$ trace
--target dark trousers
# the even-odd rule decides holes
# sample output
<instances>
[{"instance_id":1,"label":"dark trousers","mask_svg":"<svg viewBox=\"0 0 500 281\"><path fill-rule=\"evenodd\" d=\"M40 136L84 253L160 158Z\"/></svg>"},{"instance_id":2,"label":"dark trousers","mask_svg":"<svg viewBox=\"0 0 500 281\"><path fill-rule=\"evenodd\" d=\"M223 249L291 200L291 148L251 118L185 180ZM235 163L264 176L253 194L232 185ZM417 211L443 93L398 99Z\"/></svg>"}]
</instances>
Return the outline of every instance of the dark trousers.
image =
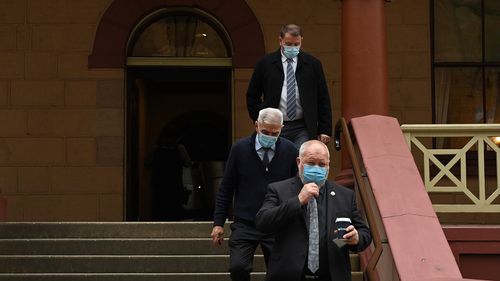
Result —
<instances>
[{"instance_id":1,"label":"dark trousers","mask_svg":"<svg viewBox=\"0 0 500 281\"><path fill-rule=\"evenodd\" d=\"M274 242L274 234L266 234L261 232L256 229L254 224L249 222L247 223L236 221L231 225L231 236L229 241L230 253L230 267L229 269L232 281L249 281L253 266L254 255L257 247L260 243L264 257L266 266L267 268L269 256Z\"/></svg>"},{"instance_id":2,"label":"dark trousers","mask_svg":"<svg viewBox=\"0 0 500 281\"><path fill-rule=\"evenodd\" d=\"M303 143L309 140L309 136L305 126L304 119L299 119L301 120L287 121L284 122L284 126L281 132L280 136L292 141L296 146L298 150L302 144Z\"/></svg>"}]
</instances>

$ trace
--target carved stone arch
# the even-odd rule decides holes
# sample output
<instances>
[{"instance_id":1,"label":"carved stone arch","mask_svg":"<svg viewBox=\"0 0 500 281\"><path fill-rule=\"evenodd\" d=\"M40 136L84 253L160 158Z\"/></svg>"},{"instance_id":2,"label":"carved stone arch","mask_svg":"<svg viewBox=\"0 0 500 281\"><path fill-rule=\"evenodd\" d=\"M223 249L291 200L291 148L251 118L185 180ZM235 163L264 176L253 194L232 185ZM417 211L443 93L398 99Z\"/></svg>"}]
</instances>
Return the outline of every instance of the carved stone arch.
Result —
<instances>
[{"instance_id":1,"label":"carved stone arch","mask_svg":"<svg viewBox=\"0 0 500 281\"><path fill-rule=\"evenodd\" d=\"M128 39L136 26L145 16L159 9L178 7L190 7L200 9L214 16L224 27L229 35L233 49L233 55L232 60L234 68L253 68L257 60L265 54L265 46L261 28L253 12L244 0L140 0L114 0L105 12L97 28L93 49L88 60L89 68L124 68L126 64L126 52Z\"/></svg>"}]
</instances>

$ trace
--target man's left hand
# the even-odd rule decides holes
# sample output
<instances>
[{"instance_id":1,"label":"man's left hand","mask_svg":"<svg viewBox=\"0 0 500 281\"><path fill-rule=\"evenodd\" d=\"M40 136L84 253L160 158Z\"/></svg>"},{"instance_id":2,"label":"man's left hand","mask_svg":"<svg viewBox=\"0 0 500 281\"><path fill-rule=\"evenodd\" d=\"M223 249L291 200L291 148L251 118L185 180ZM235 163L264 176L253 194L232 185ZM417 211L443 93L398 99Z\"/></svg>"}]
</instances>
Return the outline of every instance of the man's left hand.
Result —
<instances>
[{"instance_id":1,"label":"man's left hand","mask_svg":"<svg viewBox=\"0 0 500 281\"><path fill-rule=\"evenodd\" d=\"M322 142L327 145L330 141L330 136L329 136L325 134L321 134L319 135L318 136L318 140Z\"/></svg>"},{"instance_id":2,"label":"man's left hand","mask_svg":"<svg viewBox=\"0 0 500 281\"><path fill-rule=\"evenodd\" d=\"M359 241L359 236L357 231L353 225L351 225L346 228L347 233L342 237L345 239L346 239L346 244L351 245L357 245Z\"/></svg>"}]
</instances>

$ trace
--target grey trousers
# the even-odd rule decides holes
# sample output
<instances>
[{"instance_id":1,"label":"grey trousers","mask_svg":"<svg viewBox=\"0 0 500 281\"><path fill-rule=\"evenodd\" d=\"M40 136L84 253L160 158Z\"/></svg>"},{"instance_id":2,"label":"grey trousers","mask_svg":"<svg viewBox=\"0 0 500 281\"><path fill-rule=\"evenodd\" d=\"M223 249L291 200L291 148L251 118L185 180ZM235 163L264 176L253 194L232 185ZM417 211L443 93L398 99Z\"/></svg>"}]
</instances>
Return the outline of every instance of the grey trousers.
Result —
<instances>
[{"instance_id":1,"label":"grey trousers","mask_svg":"<svg viewBox=\"0 0 500 281\"><path fill-rule=\"evenodd\" d=\"M307 132L303 118L299 120L289 121L284 121L284 126L281 132L280 136L285 138L293 142L297 147L298 150L302 144L303 143L309 140L308 132Z\"/></svg>"}]
</instances>

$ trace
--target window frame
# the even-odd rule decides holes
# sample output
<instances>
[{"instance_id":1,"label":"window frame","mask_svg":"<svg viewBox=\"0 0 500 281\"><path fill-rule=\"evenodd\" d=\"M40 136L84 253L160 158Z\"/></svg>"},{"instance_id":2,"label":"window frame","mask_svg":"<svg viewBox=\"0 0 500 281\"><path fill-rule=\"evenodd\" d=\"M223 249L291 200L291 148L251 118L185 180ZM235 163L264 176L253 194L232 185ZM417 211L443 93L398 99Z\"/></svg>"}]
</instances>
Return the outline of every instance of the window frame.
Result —
<instances>
[{"instance_id":1,"label":"window frame","mask_svg":"<svg viewBox=\"0 0 500 281\"><path fill-rule=\"evenodd\" d=\"M481 71L482 101L483 123L487 124L486 112L487 108L486 102L487 100L487 88L486 69L495 67L500 68L500 61L486 61L485 12L485 0L480 0L481 14L481 61L476 62L464 61L444 61L436 62L435 57L435 2L440 0L429 0L430 18L430 45L431 51L430 55L431 63L431 83L432 87L431 90L432 102L431 100L432 108L432 122L436 125L436 93L435 76L436 68L479 68Z\"/></svg>"}]
</instances>

